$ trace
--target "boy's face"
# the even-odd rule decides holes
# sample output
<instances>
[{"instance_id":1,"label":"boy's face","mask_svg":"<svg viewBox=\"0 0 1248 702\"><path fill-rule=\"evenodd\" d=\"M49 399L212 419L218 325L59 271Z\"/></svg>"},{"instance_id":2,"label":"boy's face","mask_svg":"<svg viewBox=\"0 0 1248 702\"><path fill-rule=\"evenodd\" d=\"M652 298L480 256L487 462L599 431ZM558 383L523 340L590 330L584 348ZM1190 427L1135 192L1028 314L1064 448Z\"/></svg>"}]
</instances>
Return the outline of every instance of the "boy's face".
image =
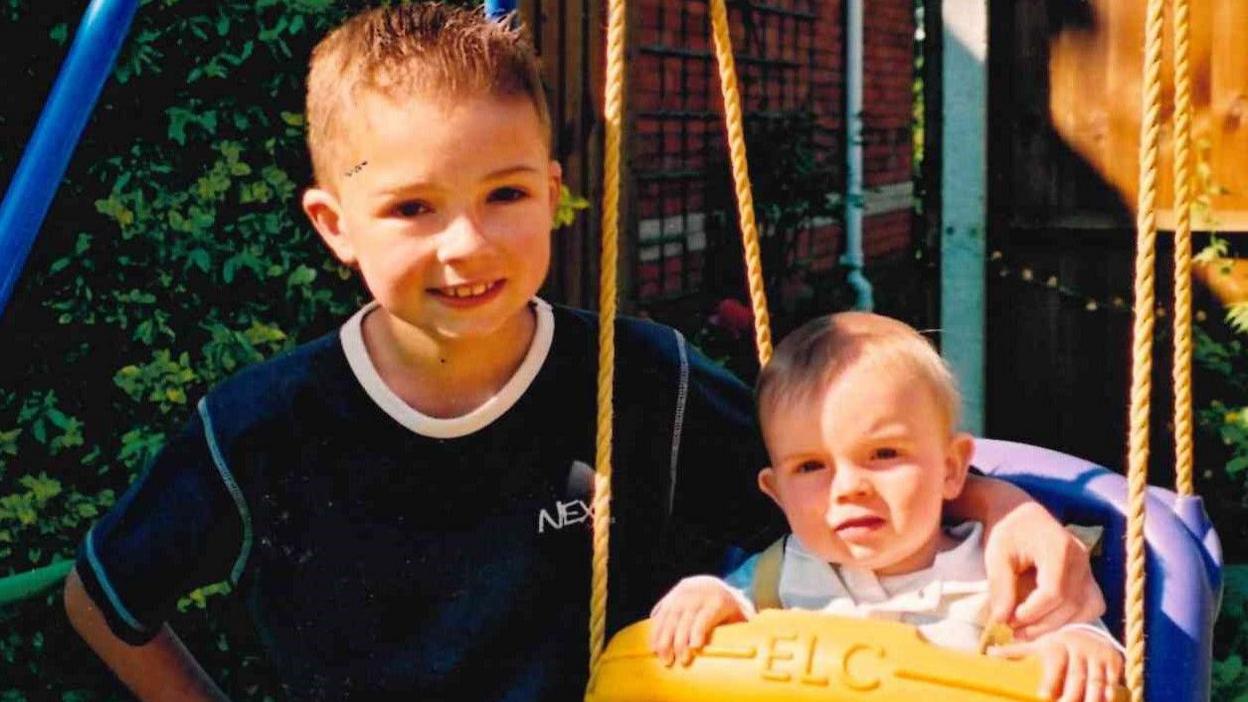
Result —
<instances>
[{"instance_id":1,"label":"boy's face","mask_svg":"<svg viewBox=\"0 0 1248 702\"><path fill-rule=\"evenodd\" d=\"M808 550L828 561L868 569L884 575L911 572L931 565L939 543L942 502L960 494L974 444L967 434L952 435L930 389L912 373L861 362L842 373L811 400L786 403L770 412L764 430L772 465L759 473L759 486L782 508L793 532Z\"/></svg>"},{"instance_id":2,"label":"boy's face","mask_svg":"<svg viewBox=\"0 0 1248 702\"><path fill-rule=\"evenodd\" d=\"M344 118L350 126L339 151L348 157L339 166L333 189L311 188L304 196L303 207L323 238L341 261L359 269L372 295L389 315L437 339L486 339L501 328L520 319L545 277L549 262L549 237L561 183L560 166L551 160L537 111L526 98L504 99L487 96L458 100L433 100L419 96L397 100L364 90Z\"/></svg>"}]
</instances>

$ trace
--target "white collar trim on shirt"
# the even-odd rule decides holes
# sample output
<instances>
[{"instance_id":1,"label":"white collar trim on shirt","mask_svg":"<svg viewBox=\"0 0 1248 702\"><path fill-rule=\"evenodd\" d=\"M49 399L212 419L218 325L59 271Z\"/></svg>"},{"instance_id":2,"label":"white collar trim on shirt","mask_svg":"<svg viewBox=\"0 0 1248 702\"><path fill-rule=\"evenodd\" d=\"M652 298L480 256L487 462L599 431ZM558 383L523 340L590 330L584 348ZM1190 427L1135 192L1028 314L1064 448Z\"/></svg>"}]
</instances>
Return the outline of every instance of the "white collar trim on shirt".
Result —
<instances>
[{"instance_id":1,"label":"white collar trim on shirt","mask_svg":"<svg viewBox=\"0 0 1248 702\"><path fill-rule=\"evenodd\" d=\"M363 338L362 323L365 316L379 305L376 301L370 302L352 316L341 328L340 339L349 365L357 380L375 404L401 425L418 434L432 438L445 439L467 436L489 425L513 406L530 386L547 358L554 337L554 318L549 304L535 296L532 301L536 316L536 328L529 350L515 373L494 396L467 414L450 418L433 417L415 410L402 399L385 383L368 354Z\"/></svg>"}]
</instances>

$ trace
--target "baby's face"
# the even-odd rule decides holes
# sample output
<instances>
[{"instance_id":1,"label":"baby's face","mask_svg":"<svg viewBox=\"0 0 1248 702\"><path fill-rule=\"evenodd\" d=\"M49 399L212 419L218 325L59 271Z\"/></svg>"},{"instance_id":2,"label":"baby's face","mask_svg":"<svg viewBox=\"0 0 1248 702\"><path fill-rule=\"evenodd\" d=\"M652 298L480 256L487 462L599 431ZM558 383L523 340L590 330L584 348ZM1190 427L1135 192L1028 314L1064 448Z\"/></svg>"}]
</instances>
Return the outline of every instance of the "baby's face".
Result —
<instances>
[{"instance_id":1,"label":"baby's face","mask_svg":"<svg viewBox=\"0 0 1248 702\"><path fill-rule=\"evenodd\" d=\"M870 569L884 575L911 572L931 565L939 543L942 503L960 494L973 446L969 435L951 433L930 389L910 372L863 362L842 373L821 393L806 401L784 402L770 413L764 430L772 465L759 473L760 487L783 509L793 533L809 551L830 562Z\"/></svg>"}]
</instances>

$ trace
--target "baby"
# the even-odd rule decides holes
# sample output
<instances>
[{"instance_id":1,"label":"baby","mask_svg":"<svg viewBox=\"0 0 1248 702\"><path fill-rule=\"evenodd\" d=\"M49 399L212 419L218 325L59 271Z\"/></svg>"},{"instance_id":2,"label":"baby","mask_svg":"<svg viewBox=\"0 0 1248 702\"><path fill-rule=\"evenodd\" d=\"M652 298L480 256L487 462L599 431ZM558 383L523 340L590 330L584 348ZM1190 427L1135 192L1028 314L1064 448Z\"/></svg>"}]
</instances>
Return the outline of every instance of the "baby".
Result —
<instances>
[{"instance_id":1,"label":"baby","mask_svg":"<svg viewBox=\"0 0 1248 702\"><path fill-rule=\"evenodd\" d=\"M956 431L960 399L950 372L932 346L912 328L898 321L867 313L844 313L813 320L786 338L757 382L759 416L772 466L759 471L758 485L785 513L792 534L766 551L752 557L724 580L709 576L684 578L652 610L651 646L668 666L678 657L687 665L716 625L747 620L763 607L798 608L845 616L867 617L912 623L933 644L976 651L987 622L988 588L983 564L982 525L975 521L942 528L942 504L961 493L973 450L972 437ZM1046 666L1041 694L1064 702L1110 700L1123 666L1121 648L1099 622L1069 625L1033 641L992 648L991 653L1007 656L1037 655Z\"/></svg>"}]
</instances>

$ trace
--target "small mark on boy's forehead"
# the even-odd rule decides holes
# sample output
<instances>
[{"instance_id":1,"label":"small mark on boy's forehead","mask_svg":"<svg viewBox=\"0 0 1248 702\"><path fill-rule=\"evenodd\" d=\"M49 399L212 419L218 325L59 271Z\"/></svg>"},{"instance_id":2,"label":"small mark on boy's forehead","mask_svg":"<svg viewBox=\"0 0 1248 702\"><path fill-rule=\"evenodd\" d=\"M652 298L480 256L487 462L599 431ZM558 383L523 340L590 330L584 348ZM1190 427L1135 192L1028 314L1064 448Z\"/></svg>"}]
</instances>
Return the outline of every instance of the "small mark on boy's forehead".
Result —
<instances>
[{"instance_id":1,"label":"small mark on boy's forehead","mask_svg":"<svg viewBox=\"0 0 1248 702\"><path fill-rule=\"evenodd\" d=\"M360 172L364 167L368 165L368 161L366 160L360 162L345 173L345 177L351 177L356 174Z\"/></svg>"}]
</instances>

